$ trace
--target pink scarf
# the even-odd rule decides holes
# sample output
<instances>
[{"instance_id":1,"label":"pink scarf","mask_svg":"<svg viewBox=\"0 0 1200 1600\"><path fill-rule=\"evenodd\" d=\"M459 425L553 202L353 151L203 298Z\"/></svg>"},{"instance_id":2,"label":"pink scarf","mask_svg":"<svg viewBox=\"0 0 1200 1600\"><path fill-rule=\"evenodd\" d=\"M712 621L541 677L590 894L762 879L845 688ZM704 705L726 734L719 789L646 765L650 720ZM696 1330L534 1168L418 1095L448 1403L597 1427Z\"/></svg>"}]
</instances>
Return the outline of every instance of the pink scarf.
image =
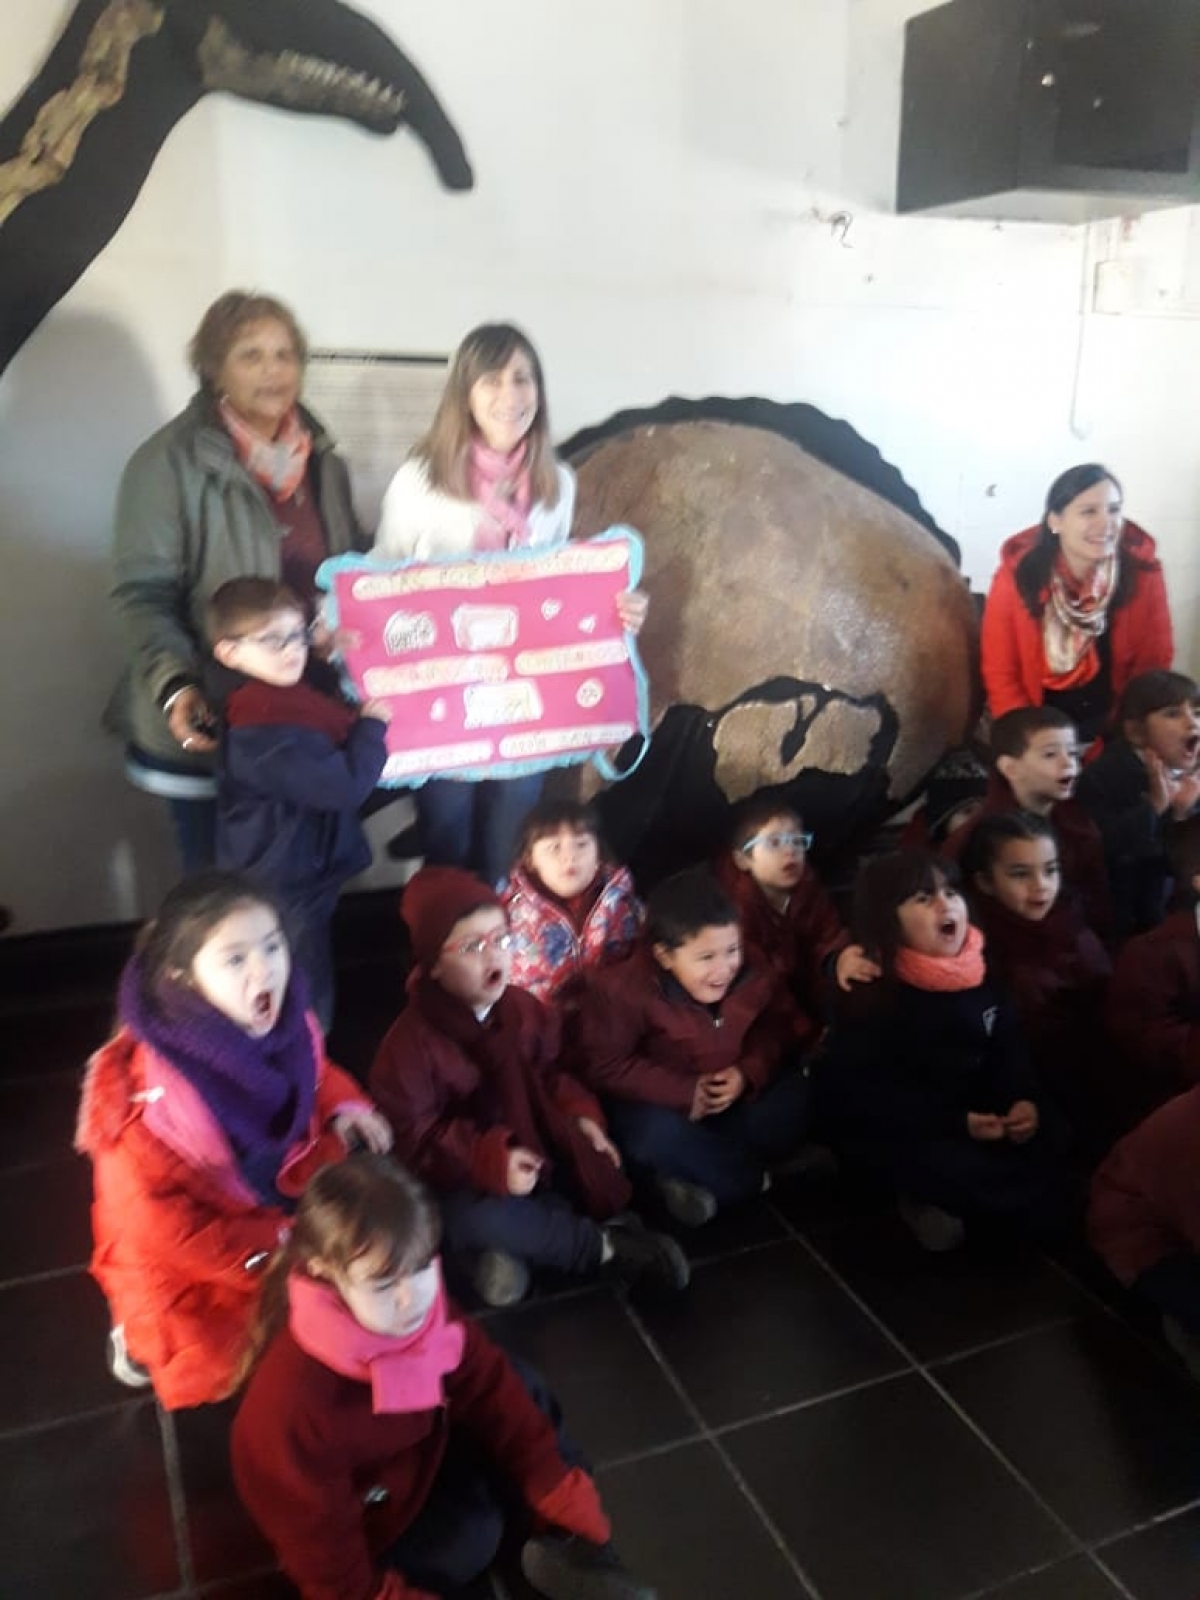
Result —
<instances>
[{"instance_id":1,"label":"pink scarf","mask_svg":"<svg viewBox=\"0 0 1200 1600\"><path fill-rule=\"evenodd\" d=\"M985 970L983 936L978 928L970 924L962 947L956 956L932 956L918 952L906 946L900 946L894 960L894 973L899 980L914 987L933 992L955 992L977 987L984 982Z\"/></svg>"},{"instance_id":2,"label":"pink scarf","mask_svg":"<svg viewBox=\"0 0 1200 1600\"><path fill-rule=\"evenodd\" d=\"M223 396L218 403L221 420L233 442L240 461L250 475L279 502L290 500L305 478L313 438L300 420L298 409L294 405L285 418L275 439L268 439L249 426Z\"/></svg>"},{"instance_id":3,"label":"pink scarf","mask_svg":"<svg viewBox=\"0 0 1200 1600\"><path fill-rule=\"evenodd\" d=\"M1096 642L1106 629L1108 611L1118 573L1118 559L1116 553L1098 565L1083 586L1072 579L1060 555L1052 569L1048 596L1043 613L1043 645L1046 667L1044 681L1048 687L1067 688L1090 680L1099 668L1095 653Z\"/></svg>"},{"instance_id":4,"label":"pink scarf","mask_svg":"<svg viewBox=\"0 0 1200 1600\"><path fill-rule=\"evenodd\" d=\"M475 531L473 547L477 552L528 547L531 535L528 518L532 503L532 487L528 459L528 442L524 441L508 455L492 450L477 437L470 442L468 464L468 481L472 499L480 506L482 517Z\"/></svg>"},{"instance_id":5,"label":"pink scarf","mask_svg":"<svg viewBox=\"0 0 1200 1600\"><path fill-rule=\"evenodd\" d=\"M411 1336L399 1337L377 1334L365 1329L353 1316L335 1287L302 1273L294 1273L288 1278L289 1325L293 1338L303 1351L341 1375L372 1384L372 1409L376 1414L421 1412L434 1409L444 1404L443 1378L460 1365L465 1345L465 1331L461 1322L450 1320L440 1265L438 1293L424 1322Z\"/></svg>"}]
</instances>

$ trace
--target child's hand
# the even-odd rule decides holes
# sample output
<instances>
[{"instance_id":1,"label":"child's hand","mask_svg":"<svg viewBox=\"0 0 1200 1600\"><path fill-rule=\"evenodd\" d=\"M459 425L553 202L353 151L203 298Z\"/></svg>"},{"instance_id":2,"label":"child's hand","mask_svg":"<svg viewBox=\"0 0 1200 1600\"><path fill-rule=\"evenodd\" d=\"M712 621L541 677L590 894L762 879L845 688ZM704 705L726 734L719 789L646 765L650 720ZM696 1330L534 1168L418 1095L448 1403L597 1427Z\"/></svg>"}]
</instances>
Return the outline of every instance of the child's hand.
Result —
<instances>
[{"instance_id":1,"label":"child's hand","mask_svg":"<svg viewBox=\"0 0 1200 1600\"><path fill-rule=\"evenodd\" d=\"M1002 1119L1008 1138L1017 1143L1024 1143L1036 1133L1039 1125L1039 1114L1035 1104L1027 1100L1019 1100L1013 1104L1004 1118Z\"/></svg>"},{"instance_id":2,"label":"child's hand","mask_svg":"<svg viewBox=\"0 0 1200 1600\"><path fill-rule=\"evenodd\" d=\"M737 1066L730 1066L707 1076L707 1099L710 1114L718 1114L724 1111L738 1099L744 1091L746 1083L745 1076Z\"/></svg>"},{"instance_id":3,"label":"child's hand","mask_svg":"<svg viewBox=\"0 0 1200 1600\"><path fill-rule=\"evenodd\" d=\"M835 966L835 976L838 987L847 992L853 983L868 983L877 980L882 974L882 969L877 963L869 959L860 945L849 945L838 954Z\"/></svg>"},{"instance_id":4,"label":"child's hand","mask_svg":"<svg viewBox=\"0 0 1200 1600\"><path fill-rule=\"evenodd\" d=\"M362 703L359 713L360 717L370 717L387 724L392 720L392 712L390 706L384 701L372 699Z\"/></svg>"},{"instance_id":5,"label":"child's hand","mask_svg":"<svg viewBox=\"0 0 1200 1600\"><path fill-rule=\"evenodd\" d=\"M1162 759L1153 750L1143 749L1139 753L1148 773L1148 800L1157 815L1163 816L1172 804L1176 784Z\"/></svg>"},{"instance_id":6,"label":"child's hand","mask_svg":"<svg viewBox=\"0 0 1200 1600\"><path fill-rule=\"evenodd\" d=\"M981 1142L997 1142L1005 1139L1007 1130L1004 1119L997 1114L967 1113L967 1129L971 1138Z\"/></svg>"},{"instance_id":7,"label":"child's hand","mask_svg":"<svg viewBox=\"0 0 1200 1600\"><path fill-rule=\"evenodd\" d=\"M355 1142L359 1142L372 1152L383 1153L391 1149L393 1142L393 1131L386 1119L377 1111L355 1108L336 1114L332 1120L332 1127L346 1145L352 1147Z\"/></svg>"},{"instance_id":8,"label":"child's hand","mask_svg":"<svg viewBox=\"0 0 1200 1600\"><path fill-rule=\"evenodd\" d=\"M542 1159L526 1148L518 1146L509 1151L507 1175L507 1188L510 1195L521 1197L529 1195L536 1186L542 1165Z\"/></svg>"},{"instance_id":9,"label":"child's hand","mask_svg":"<svg viewBox=\"0 0 1200 1600\"><path fill-rule=\"evenodd\" d=\"M1190 815L1200 798L1200 773L1190 773L1179 778L1175 784L1170 804L1171 811L1175 820L1184 820Z\"/></svg>"},{"instance_id":10,"label":"child's hand","mask_svg":"<svg viewBox=\"0 0 1200 1600\"><path fill-rule=\"evenodd\" d=\"M699 1121L711 1114L712 1108L709 1102L711 1075L702 1075L697 1079L693 1095L693 1099L689 1117L690 1121Z\"/></svg>"},{"instance_id":11,"label":"child's hand","mask_svg":"<svg viewBox=\"0 0 1200 1600\"><path fill-rule=\"evenodd\" d=\"M620 1152L608 1137L603 1129L593 1118L579 1116L576 1120L579 1128L593 1149L606 1156L619 1168L623 1164Z\"/></svg>"},{"instance_id":12,"label":"child's hand","mask_svg":"<svg viewBox=\"0 0 1200 1600\"><path fill-rule=\"evenodd\" d=\"M645 592L639 589L619 592L616 597L616 607L623 629L635 637L640 632L648 612L649 598Z\"/></svg>"}]
</instances>

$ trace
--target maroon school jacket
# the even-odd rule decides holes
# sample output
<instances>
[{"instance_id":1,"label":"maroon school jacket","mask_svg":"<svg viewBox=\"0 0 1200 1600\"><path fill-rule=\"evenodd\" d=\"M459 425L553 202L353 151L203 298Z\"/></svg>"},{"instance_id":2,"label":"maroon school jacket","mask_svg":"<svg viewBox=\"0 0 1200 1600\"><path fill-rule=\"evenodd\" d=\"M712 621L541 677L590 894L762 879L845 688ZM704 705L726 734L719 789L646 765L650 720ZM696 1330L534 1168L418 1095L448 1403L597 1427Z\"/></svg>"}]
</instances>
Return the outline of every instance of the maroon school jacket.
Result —
<instances>
[{"instance_id":1,"label":"maroon school jacket","mask_svg":"<svg viewBox=\"0 0 1200 1600\"><path fill-rule=\"evenodd\" d=\"M1200 1088L1194 1088L1169 1100L1114 1146L1093 1177L1088 1217L1088 1240L1120 1281L1128 1286L1152 1266L1171 1254L1200 1251L1200 1186L1197 1182L1197 1157L1200 1150Z\"/></svg>"}]
</instances>

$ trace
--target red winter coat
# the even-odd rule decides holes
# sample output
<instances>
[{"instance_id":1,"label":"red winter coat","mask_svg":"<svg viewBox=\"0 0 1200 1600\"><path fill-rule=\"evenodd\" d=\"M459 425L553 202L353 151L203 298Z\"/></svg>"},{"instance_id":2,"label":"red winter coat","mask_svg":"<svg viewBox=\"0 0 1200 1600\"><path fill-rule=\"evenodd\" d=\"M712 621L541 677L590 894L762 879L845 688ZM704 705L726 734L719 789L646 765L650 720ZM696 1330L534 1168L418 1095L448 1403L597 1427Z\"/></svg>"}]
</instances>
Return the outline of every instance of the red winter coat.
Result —
<instances>
[{"instance_id":1,"label":"red winter coat","mask_svg":"<svg viewBox=\"0 0 1200 1600\"><path fill-rule=\"evenodd\" d=\"M124 1028L92 1057L88 1067L75 1144L92 1159L94 1185L92 1270L108 1301L114 1324L123 1324L129 1354L149 1368L158 1400L169 1410L223 1399L230 1391L259 1295L262 1265L279 1244L287 1219L282 1208L265 1205L243 1180L226 1137L199 1094L170 1065ZM325 1059L315 1021L310 1018L318 1069L316 1101L308 1136L293 1149L279 1176L298 1192L311 1172L346 1153L341 1141L326 1128L337 1111L371 1105L357 1084Z\"/></svg>"},{"instance_id":2,"label":"red winter coat","mask_svg":"<svg viewBox=\"0 0 1200 1600\"><path fill-rule=\"evenodd\" d=\"M1118 957L1105 1012L1105 1025L1122 1053L1140 1103L1149 1108L1200 1083L1200 935L1194 910L1173 912L1159 927L1129 940Z\"/></svg>"},{"instance_id":3,"label":"red winter coat","mask_svg":"<svg viewBox=\"0 0 1200 1600\"><path fill-rule=\"evenodd\" d=\"M713 1016L707 1007L691 1000L658 964L644 941L627 961L589 977L582 1001L579 1022L579 1043L586 1081L601 1093L690 1112L698 1078L733 1065L741 1068L751 1097L768 1085L792 1036L791 1006L781 1004L777 977L768 967L746 965Z\"/></svg>"},{"instance_id":4,"label":"red winter coat","mask_svg":"<svg viewBox=\"0 0 1200 1600\"><path fill-rule=\"evenodd\" d=\"M463 1319L467 1339L461 1363L445 1380L445 1405L441 1409L407 1414L374 1414L371 1385L340 1375L300 1349L286 1328L276 1336L254 1373L232 1428L231 1447L235 1482L243 1503L274 1549L283 1568L307 1600L401 1600L413 1592L397 1573L385 1574L375 1560L413 1522L426 1501L442 1461L450 1428L460 1429L506 1473L528 1503L535 1503L560 1483L569 1470L559 1454L553 1427L530 1397L505 1356L471 1319Z\"/></svg>"},{"instance_id":5,"label":"red winter coat","mask_svg":"<svg viewBox=\"0 0 1200 1600\"><path fill-rule=\"evenodd\" d=\"M990 711L995 718L1018 707L1043 704L1045 667L1041 619L1032 617L1016 586L1015 568L1036 541L1039 531L1035 526L1009 538L1001 547L1001 559L986 600L981 633L981 667ZM1132 591L1125 603L1109 613L1109 636L1111 644L1111 685L1114 705L1129 681L1147 670L1170 667L1173 659L1173 637L1163 574L1153 538L1135 523L1126 520L1120 542L1121 558L1139 563Z\"/></svg>"},{"instance_id":6,"label":"red winter coat","mask_svg":"<svg viewBox=\"0 0 1200 1600\"><path fill-rule=\"evenodd\" d=\"M716 864L715 875L737 906L744 941L751 960L757 956L777 973L794 1005L794 1041L801 1050L812 1050L825 1032L830 959L848 944L848 936L832 903L811 865L807 865L783 912L777 911L749 872L740 870L727 852Z\"/></svg>"},{"instance_id":7,"label":"red winter coat","mask_svg":"<svg viewBox=\"0 0 1200 1600\"><path fill-rule=\"evenodd\" d=\"M559 1065L560 1025L558 1015L526 991L510 985L493 1010L503 1009L506 1034L515 1041L514 1069L521 1072L528 1103L541 1132L514 1127L501 1119L502 1088L459 1043L428 1021L413 998L382 1041L369 1074L370 1089L394 1131L397 1155L437 1192L475 1189L506 1196L508 1152L518 1142L549 1158L546 1178L599 1221L626 1208L632 1192L621 1171L583 1139L576 1119L589 1117L604 1129L606 1119L595 1097ZM419 968L409 983L414 994L420 981Z\"/></svg>"},{"instance_id":8,"label":"red winter coat","mask_svg":"<svg viewBox=\"0 0 1200 1600\"><path fill-rule=\"evenodd\" d=\"M1128 1285L1164 1258L1182 1252L1200 1252L1200 1184L1196 1183L1200 1154L1200 1088L1194 1088L1169 1100L1116 1144L1093 1177L1088 1217L1088 1236L1093 1247L1121 1282Z\"/></svg>"}]
</instances>

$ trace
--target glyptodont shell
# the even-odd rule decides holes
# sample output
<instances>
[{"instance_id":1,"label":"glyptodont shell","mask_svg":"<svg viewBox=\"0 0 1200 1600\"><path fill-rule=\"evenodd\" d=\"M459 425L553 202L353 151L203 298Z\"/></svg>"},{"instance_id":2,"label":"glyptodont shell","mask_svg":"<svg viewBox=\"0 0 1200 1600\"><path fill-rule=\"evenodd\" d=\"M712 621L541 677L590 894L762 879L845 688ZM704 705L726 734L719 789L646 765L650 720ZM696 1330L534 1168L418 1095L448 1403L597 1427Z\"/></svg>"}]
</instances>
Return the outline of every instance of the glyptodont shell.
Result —
<instances>
[{"instance_id":1,"label":"glyptodont shell","mask_svg":"<svg viewBox=\"0 0 1200 1600\"><path fill-rule=\"evenodd\" d=\"M655 740L643 772L608 793L606 813L628 854L635 854L648 818L635 823L622 811L654 809L661 832L687 851L712 847L730 804L763 788L778 789L831 848L858 838L916 791L943 753L965 741L978 711L977 621L968 587L945 546L955 547L875 490L835 469L780 433L755 426L701 418L627 428L606 439L598 429L576 453L578 484L575 537L587 537L620 522L636 527L645 541L644 585L652 605L638 644L650 678ZM877 477L889 474L924 516L910 489L853 431L807 408L776 408L782 412L803 410L842 430L874 461Z\"/></svg>"}]
</instances>

